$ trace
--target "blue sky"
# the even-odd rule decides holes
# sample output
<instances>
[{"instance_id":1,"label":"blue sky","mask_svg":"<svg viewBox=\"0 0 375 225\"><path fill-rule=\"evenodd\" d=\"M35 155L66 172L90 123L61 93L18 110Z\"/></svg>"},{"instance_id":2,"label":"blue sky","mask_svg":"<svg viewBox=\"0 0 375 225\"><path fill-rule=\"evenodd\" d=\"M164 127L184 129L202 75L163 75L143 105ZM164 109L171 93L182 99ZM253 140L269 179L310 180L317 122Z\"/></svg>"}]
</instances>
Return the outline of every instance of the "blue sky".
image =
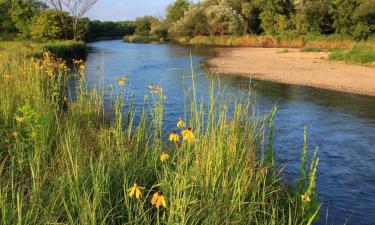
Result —
<instances>
[{"instance_id":1,"label":"blue sky","mask_svg":"<svg viewBox=\"0 0 375 225\"><path fill-rule=\"evenodd\" d=\"M115 21L132 20L139 16L148 15L159 17L165 17L165 9L167 5L175 1L173 0L99 0L86 16L87 16L91 19L94 19L104 21Z\"/></svg>"}]
</instances>

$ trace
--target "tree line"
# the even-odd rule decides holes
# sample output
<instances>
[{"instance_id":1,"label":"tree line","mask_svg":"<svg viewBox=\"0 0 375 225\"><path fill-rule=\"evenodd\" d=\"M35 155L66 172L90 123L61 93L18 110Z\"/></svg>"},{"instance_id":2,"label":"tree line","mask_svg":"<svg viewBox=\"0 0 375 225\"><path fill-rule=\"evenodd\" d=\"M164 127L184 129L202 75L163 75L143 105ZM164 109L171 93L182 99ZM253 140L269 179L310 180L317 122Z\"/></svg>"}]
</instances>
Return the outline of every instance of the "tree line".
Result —
<instances>
[{"instance_id":1,"label":"tree line","mask_svg":"<svg viewBox=\"0 0 375 225\"><path fill-rule=\"evenodd\" d=\"M364 40L374 36L375 26L375 0L203 0L197 3L194 3L188 0L177 0L168 6L166 18L161 20L148 16L136 19L136 34L160 35L163 36L167 35L176 37L183 36L193 37L201 35L205 36L210 35L242 35L251 34L258 35L262 34L285 38L294 38L302 36L315 35L330 35L334 34L346 38L358 40Z\"/></svg>"},{"instance_id":2,"label":"tree line","mask_svg":"<svg viewBox=\"0 0 375 225\"><path fill-rule=\"evenodd\" d=\"M87 40L93 40L104 37L121 37L129 34L133 34L136 28L133 22L129 21L121 22L112 22L90 21L85 15L91 8L95 4L97 0L47 0L43 1L35 0L0 0L0 40L25 39L32 39L36 41L44 41L62 39Z\"/></svg>"}]
</instances>

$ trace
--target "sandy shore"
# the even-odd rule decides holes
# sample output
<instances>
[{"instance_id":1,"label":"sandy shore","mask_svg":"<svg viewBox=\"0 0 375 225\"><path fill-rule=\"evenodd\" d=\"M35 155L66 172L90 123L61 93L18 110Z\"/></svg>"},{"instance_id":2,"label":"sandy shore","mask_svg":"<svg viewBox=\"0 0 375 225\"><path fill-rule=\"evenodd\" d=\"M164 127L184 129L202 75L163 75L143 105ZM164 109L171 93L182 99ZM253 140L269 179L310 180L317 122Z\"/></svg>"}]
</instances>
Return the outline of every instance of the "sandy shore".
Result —
<instances>
[{"instance_id":1,"label":"sandy shore","mask_svg":"<svg viewBox=\"0 0 375 225\"><path fill-rule=\"evenodd\" d=\"M213 73L245 76L260 80L268 80L283 83L301 85L325 89L375 96L375 68L357 65L346 64L342 62L327 61L328 54L324 52L301 52L297 49L291 49L286 53L279 53L283 49L271 48L222 48L217 55L217 56L207 61L210 69Z\"/></svg>"}]
</instances>

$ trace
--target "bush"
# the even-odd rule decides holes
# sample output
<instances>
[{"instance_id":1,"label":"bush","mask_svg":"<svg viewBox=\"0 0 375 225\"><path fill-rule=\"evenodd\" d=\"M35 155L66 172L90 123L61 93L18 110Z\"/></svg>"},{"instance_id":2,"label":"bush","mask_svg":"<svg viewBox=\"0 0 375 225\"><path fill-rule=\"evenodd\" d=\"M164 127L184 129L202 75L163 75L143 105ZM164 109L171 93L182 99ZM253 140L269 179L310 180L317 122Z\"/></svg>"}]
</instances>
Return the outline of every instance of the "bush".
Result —
<instances>
[{"instance_id":1,"label":"bush","mask_svg":"<svg viewBox=\"0 0 375 225\"><path fill-rule=\"evenodd\" d=\"M133 35L127 35L129 36L125 36L123 39L124 42L133 43L146 43L159 42L161 38L157 37L149 36Z\"/></svg>"},{"instance_id":2,"label":"bush","mask_svg":"<svg viewBox=\"0 0 375 225\"><path fill-rule=\"evenodd\" d=\"M30 28L30 34L33 39L39 41L43 41L54 40L63 38L64 34L63 28L58 12L55 10L47 10L40 12L34 19L33 24Z\"/></svg>"}]
</instances>

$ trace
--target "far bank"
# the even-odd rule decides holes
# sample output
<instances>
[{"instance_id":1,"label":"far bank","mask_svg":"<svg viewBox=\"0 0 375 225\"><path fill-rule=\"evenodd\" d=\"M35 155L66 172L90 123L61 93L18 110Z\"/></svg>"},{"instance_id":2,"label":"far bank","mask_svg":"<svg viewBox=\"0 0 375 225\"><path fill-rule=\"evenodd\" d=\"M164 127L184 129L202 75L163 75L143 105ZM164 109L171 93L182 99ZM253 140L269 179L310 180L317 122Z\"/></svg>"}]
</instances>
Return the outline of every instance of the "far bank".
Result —
<instances>
[{"instance_id":1,"label":"far bank","mask_svg":"<svg viewBox=\"0 0 375 225\"><path fill-rule=\"evenodd\" d=\"M328 52L302 52L297 49L289 49L284 51L277 48L261 48L235 47L233 48L223 48L219 50L217 55L207 61L210 73L218 74L248 77L253 79L273 81L275 82L313 87L318 88L358 94L375 96L375 68L371 66L364 66L352 64L347 64L342 62L328 61Z\"/></svg>"}]
</instances>

